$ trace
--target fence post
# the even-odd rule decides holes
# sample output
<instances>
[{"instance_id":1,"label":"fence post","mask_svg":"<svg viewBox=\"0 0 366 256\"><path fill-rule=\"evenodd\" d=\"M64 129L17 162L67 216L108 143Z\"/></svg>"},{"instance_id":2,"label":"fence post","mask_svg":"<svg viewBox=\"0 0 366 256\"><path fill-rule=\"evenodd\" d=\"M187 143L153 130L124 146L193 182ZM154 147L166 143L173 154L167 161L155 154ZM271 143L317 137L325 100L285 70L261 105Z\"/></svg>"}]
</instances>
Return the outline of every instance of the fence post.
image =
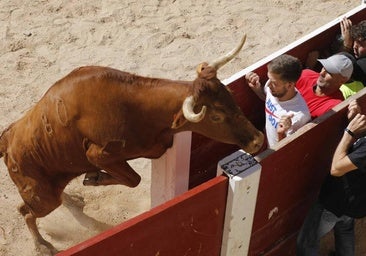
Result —
<instances>
[{"instance_id":1,"label":"fence post","mask_svg":"<svg viewBox=\"0 0 366 256\"><path fill-rule=\"evenodd\" d=\"M256 204L257 195L261 171L261 166L253 157L242 150L239 150L221 160L218 165L218 174L225 173L229 178L229 185L223 235L221 252L221 256L244 256L248 254L251 234Z\"/></svg>"},{"instance_id":2,"label":"fence post","mask_svg":"<svg viewBox=\"0 0 366 256\"><path fill-rule=\"evenodd\" d=\"M190 162L191 144L192 132L188 131L186 132L182 132L174 135L174 142L172 147L168 149L164 155L158 159L153 159L151 163L151 208L161 204L185 192L188 190L189 182L189 172Z\"/></svg>"}]
</instances>

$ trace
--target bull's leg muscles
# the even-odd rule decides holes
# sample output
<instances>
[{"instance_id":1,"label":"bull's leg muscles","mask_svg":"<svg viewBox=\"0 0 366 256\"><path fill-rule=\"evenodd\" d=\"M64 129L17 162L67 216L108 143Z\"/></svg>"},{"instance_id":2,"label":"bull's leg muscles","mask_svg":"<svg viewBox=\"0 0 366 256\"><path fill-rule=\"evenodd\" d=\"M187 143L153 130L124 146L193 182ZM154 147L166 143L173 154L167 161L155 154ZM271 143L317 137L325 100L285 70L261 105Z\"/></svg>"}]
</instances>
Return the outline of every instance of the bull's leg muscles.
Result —
<instances>
[{"instance_id":1,"label":"bull's leg muscles","mask_svg":"<svg viewBox=\"0 0 366 256\"><path fill-rule=\"evenodd\" d=\"M36 248L43 254L48 255L57 253L57 251L52 244L45 240L41 235L36 224L36 219L47 215L59 206L62 202L60 197L63 189L63 184L67 184L62 178L58 178L59 183L51 182L46 175L42 175L42 171L36 171L36 169L32 169L27 171L19 171L12 174L21 196L24 202L18 209L24 218L28 228L31 233L35 243ZM21 175L24 173L31 173L40 174L31 178ZM33 182L33 180L37 180L37 182Z\"/></svg>"},{"instance_id":2,"label":"bull's leg muscles","mask_svg":"<svg viewBox=\"0 0 366 256\"><path fill-rule=\"evenodd\" d=\"M92 164L105 171L106 172L98 172L98 180L100 185L120 184L125 185L131 187L136 187L140 182L141 178L130 166L125 160L121 160L121 156L118 154L111 154L107 152L103 151L101 147L93 143L91 143L86 153L87 158Z\"/></svg>"},{"instance_id":3,"label":"bull's leg muscles","mask_svg":"<svg viewBox=\"0 0 366 256\"><path fill-rule=\"evenodd\" d=\"M45 249L52 255L54 255L59 252L54 248L54 246L43 238L39 232L38 228L36 224L36 219L30 211L28 207L23 203L18 208L19 211L23 216L25 220L27 226L30 231L33 238L37 250L42 250L45 254L43 246L47 248Z\"/></svg>"}]
</instances>

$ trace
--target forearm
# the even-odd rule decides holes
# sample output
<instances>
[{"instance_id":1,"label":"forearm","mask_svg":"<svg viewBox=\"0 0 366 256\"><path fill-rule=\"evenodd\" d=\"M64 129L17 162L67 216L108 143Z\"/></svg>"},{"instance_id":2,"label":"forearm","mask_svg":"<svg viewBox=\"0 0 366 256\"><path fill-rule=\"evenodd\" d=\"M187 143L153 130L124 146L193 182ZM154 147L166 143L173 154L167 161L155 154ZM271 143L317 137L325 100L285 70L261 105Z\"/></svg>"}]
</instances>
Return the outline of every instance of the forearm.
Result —
<instances>
[{"instance_id":1,"label":"forearm","mask_svg":"<svg viewBox=\"0 0 366 256\"><path fill-rule=\"evenodd\" d=\"M345 131L337 147L333 156L331 168L331 174L335 176L341 176L345 174L345 173L349 171L349 168L343 163L348 160L348 151L354 141L354 139L352 135Z\"/></svg>"},{"instance_id":2,"label":"forearm","mask_svg":"<svg viewBox=\"0 0 366 256\"><path fill-rule=\"evenodd\" d=\"M265 101L266 97L266 94L264 92L264 88L262 87L253 87L250 89L252 89L254 93L255 91L255 93L261 100Z\"/></svg>"},{"instance_id":3,"label":"forearm","mask_svg":"<svg viewBox=\"0 0 366 256\"><path fill-rule=\"evenodd\" d=\"M257 96L264 101L265 101L266 96L264 90L264 88L260 82L260 78L259 78L258 74L257 74L253 72L249 72L249 73L245 75L246 80L248 85Z\"/></svg>"}]
</instances>

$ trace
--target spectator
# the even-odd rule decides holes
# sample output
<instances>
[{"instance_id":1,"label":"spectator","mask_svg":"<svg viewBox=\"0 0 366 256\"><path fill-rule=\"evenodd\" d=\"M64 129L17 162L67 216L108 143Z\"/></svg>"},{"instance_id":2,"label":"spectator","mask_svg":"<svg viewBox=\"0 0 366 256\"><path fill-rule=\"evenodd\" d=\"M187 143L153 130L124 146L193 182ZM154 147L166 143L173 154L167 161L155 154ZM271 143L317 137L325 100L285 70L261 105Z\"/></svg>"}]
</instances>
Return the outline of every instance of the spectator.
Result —
<instances>
[{"instance_id":1,"label":"spectator","mask_svg":"<svg viewBox=\"0 0 366 256\"><path fill-rule=\"evenodd\" d=\"M364 88L364 86L362 82L355 80L354 76L354 72L353 72L349 80L345 83L341 85L340 90L343 94L343 98L346 99L351 96L355 94L359 91ZM315 71L323 69L322 68L320 61L319 63L318 61L320 54L318 51L313 51L308 54L308 56L306 62L306 67ZM356 62L356 61L355 57L351 54L347 52L338 52L338 54L342 54L346 56L351 60L353 64L353 68L355 68Z\"/></svg>"},{"instance_id":2,"label":"spectator","mask_svg":"<svg viewBox=\"0 0 366 256\"><path fill-rule=\"evenodd\" d=\"M320 241L322 237L332 230L334 230L336 256L350 256L354 255L354 218L360 218L366 216L366 129L366 116L359 114L360 110L355 100L349 106L349 113L348 117L350 121L346 128L333 156L330 172L322 185L318 199L309 212L306 217L297 239L297 256L318 255Z\"/></svg>"},{"instance_id":3,"label":"spectator","mask_svg":"<svg viewBox=\"0 0 366 256\"><path fill-rule=\"evenodd\" d=\"M296 86L304 98L310 111L312 118L315 118L325 113L339 103L344 100L344 98L340 89L341 85L347 82L351 77L353 70L353 65L351 60L343 54L337 54L325 59L317 59L322 64L323 68L319 73L309 69L304 69L299 79L296 84Z\"/></svg>"},{"instance_id":4,"label":"spectator","mask_svg":"<svg viewBox=\"0 0 366 256\"><path fill-rule=\"evenodd\" d=\"M268 80L264 86L261 85L259 77L256 73L250 72L245 77L249 86L261 99L265 101L266 129L267 140L269 147L273 147L276 143L297 130L310 120L310 114L306 103L299 92L295 87L296 82L300 76L302 69L301 63L296 57L285 54L274 59L267 65L268 71Z\"/></svg>"},{"instance_id":5,"label":"spectator","mask_svg":"<svg viewBox=\"0 0 366 256\"><path fill-rule=\"evenodd\" d=\"M342 92L344 99L346 99L355 94L364 88L364 84L361 82L359 78L356 78L357 76L355 72L355 70L357 67L356 59L350 53L346 52L341 52L338 54L343 54L349 58L352 61L354 70L349 80L345 83L341 85L340 90Z\"/></svg>"},{"instance_id":6,"label":"spectator","mask_svg":"<svg viewBox=\"0 0 366 256\"><path fill-rule=\"evenodd\" d=\"M350 30L351 40L354 44L349 44L350 40L348 36L347 43L345 39L345 45L350 45L353 49L353 53L356 59L355 71L355 80L361 81L365 86L366 84L366 20L362 21L356 25L352 25Z\"/></svg>"},{"instance_id":7,"label":"spectator","mask_svg":"<svg viewBox=\"0 0 366 256\"><path fill-rule=\"evenodd\" d=\"M356 25L352 25L352 21L347 18L343 18L340 23L341 31L341 40L339 40L342 44L339 50L343 50L353 54L356 59L354 69L354 79L362 82L365 87L366 83L366 20L361 21Z\"/></svg>"},{"instance_id":8,"label":"spectator","mask_svg":"<svg viewBox=\"0 0 366 256\"><path fill-rule=\"evenodd\" d=\"M352 26L351 20L345 17L341 20L340 25L341 32L332 43L329 50L331 54L339 53L344 54L352 60L354 67L353 73L350 79L340 87L340 89L345 99L353 95L366 86L366 39L365 41L366 33L366 20ZM320 70L318 63L315 61L321 56L324 58L329 56L328 51L321 52L317 51L313 51L309 53L306 66L316 71Z\"/></svg>"}]
</instances>

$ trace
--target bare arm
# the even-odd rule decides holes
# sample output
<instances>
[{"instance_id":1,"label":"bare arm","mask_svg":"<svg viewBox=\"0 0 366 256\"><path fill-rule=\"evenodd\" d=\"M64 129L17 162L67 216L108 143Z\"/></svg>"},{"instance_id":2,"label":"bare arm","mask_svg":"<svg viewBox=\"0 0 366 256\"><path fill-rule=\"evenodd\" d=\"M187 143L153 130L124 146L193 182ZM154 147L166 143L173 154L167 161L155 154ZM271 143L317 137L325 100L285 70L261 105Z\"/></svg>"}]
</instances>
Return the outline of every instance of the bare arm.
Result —
<instances>
[{"instance_id":1,"label":"bare arm","mask_svg":"<svg viewBox=\"0 0 366 256\"><path fill-rule=\"evenodd\" d=\"M340 24L341 32L343 39L343 46L346 51L351 52L352 52L353 46L353 40L351 36L351 30L352 24L351 20L345 17L341 20Z\"/></svg>"},{"instance_id":2,"label":"bare arm","mask_svg":"<svg viewBox=\"0 0 366 256\"><path fill-rule=\"evenodd\" d=\"M361 134L363 134L366 130L366 115L357 114L350 122L346 129L340 142L337 147L333 157L331 168L331 175L336 176L341 176L347 173L358 168L352 163L352 162L348 156L348 151L354 140L356 138Z\"/></svg>"},{"instance_id":3,"label":"bare arm","mask_svg":"<svg viewBox=\"0 0 366 256\"><path fill-rule=\"evenodd\" d=\"M337 147L333 157L331 168L331 175L336 176L341 176L353 170L357 169L357 168L351 161L347 154L348 150L354 141L354 139L351 135L346 132L344 132L343 136L340 142Z\"/></svg>"},{"instance_id":4,"label":"bare arm","mask_svg":"<svg viewBox=\"0 0 366 256\"><path fill-rule=\"evenodd\" d=\"M254 72L250 72L244 76L247 82L249 87L256 93L258 97L264 101L266 97L263 87L260 82L259 76L255 73Z\"/></svg>"}]
</instances>

